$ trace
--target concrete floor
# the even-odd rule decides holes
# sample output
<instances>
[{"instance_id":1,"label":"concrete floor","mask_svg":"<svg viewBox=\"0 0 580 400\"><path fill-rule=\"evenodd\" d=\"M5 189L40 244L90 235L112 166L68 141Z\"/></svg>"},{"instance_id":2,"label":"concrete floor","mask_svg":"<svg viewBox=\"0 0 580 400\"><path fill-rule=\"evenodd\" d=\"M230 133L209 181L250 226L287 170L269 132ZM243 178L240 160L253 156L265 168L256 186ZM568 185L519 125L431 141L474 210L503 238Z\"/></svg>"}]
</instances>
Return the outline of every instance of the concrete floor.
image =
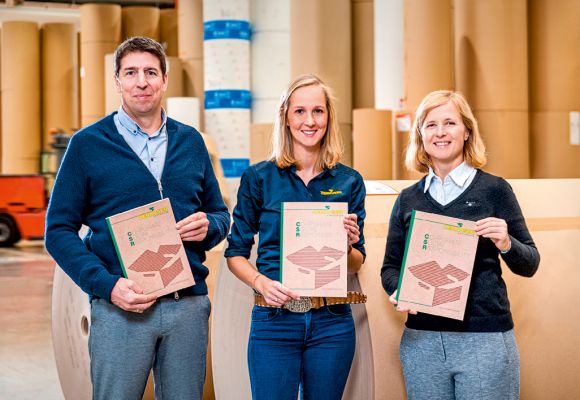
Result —
<instances>
[{"instance_id":1,"label":"concrete floor","mask_svg":"<svg viewBox=\"0 0 580 400\"><path fill-rule=\"evenodd\" d=\"M60 386L53 351L51 333L51 300L54 263L43 249L42 242L20 243L16 248L0 249L0 398L16 400L55 400L64 398Z\"/></svg>"}]
</instances>

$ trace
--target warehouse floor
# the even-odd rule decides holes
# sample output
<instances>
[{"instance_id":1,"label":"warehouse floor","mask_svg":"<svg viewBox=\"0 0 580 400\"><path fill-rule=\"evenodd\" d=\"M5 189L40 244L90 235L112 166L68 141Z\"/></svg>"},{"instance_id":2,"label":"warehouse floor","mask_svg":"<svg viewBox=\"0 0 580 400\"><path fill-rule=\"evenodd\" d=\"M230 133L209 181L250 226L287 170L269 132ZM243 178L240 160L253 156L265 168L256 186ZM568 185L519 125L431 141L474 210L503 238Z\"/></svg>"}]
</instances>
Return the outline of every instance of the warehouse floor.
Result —
<instances>
[{"instance_id":1,"label":"warehouse floor","mask_svg":"<svg viewBox=\"0 0 580 400\"><path fill-rule=\"evenodd\" d=\"M60 386L53 351L51 335L51 300L54 263L43 249L42 242L29 242L16 248L0 249L0 397L15 400L51 400L64 398Z\"/></svg>"}]
</instances>

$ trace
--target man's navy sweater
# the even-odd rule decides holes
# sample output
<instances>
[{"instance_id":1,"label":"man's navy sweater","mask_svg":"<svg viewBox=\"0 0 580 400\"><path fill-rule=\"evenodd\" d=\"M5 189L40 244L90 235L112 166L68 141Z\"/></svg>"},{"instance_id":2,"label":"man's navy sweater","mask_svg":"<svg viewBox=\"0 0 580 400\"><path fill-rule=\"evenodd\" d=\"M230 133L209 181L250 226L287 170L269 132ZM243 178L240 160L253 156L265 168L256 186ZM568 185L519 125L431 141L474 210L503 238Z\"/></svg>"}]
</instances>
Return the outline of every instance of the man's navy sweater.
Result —
<instances>
[{"instance_id":1,"label":"man's navy sweater","mask_svg":"<svg viewBox=\"0 0 580 400\"><path fill-rule=\"evenodd\" d=\"M198 211L206 212L210 224L207 236L202 242L184 242L185 250L197 285L179 292L188 295L202 295L207 293L205 279L209 272L203 264L206 252L225 238L229 229L230 217L222 198L203 138L195 129L168 118L167 123L168 146L163 172L159 183L118 132L113 120L114 113L75 133L71 139L57 176L48 208L45 241L48 252L77 285L91 296L110 300L111 291L123 272L107 226L106 217L161 199L161 190L164 197L170 199L175 217L178 221ZM82 242L77 234L82 224L90 229Z\"/></svg>"},{"instance_id":2,"label":"man's navy sweater","mask_svg":"<svg viewBox=\"0 0 580 400\"><path fill-rule=\"evenodd\" d=\"M397 288L405 247L405 242L410 222L412 210L416 210L463 219L475 221L488 217L494 217L506 220L512 248L506 253L501 255L508 267L516 274L529 277L535 273L538 267L540 258L539 253L528 230L516 197L508 183L503 179L478 170L470 186L457 198L445 206L440 204L424 191L425 178L401 192L393 208L391 216L385 256L381 272L382 283L387 293L392 294ZM500 332L510 330L513 326L506 285L503 279L499 256L500 252L490 239L479 237L471 283L466 308L464 320L462 321L421 313L414 315L409 314L406 326L412 329L439 331Z\"/></svg>"}]
</instances>

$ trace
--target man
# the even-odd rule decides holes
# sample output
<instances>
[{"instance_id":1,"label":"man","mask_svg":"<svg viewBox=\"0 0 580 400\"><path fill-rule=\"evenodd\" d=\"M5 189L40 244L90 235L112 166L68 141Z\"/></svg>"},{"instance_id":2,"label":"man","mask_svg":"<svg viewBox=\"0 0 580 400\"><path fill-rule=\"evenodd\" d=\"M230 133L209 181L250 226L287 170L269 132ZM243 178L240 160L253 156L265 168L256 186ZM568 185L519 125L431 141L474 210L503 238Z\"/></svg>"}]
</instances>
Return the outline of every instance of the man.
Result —
<instances>
[{"instance_id":1,"label":"man","mask_svg":"<svg viewBox=\"0 0 580 400\"><path fill-rule=\"evenodd\" d=\"M160 103L167 86L167 76L165 54L160 44L148 38L137 37L125 40L115 52L115 83L123 105L114 113L82 129L72 137L56 179L47 214L46 247L57 263L91 298L91 324L89 346L94 399L141 399L151 367L153 368L156 399L201 399L204 384L210 307L205 279L209 271L203 264L206 251L224 239L229 229L229 214L223 202L203 139L195 129L166 117ZM169 197L177 222L177 229L183 241L196 285L160 298L144 294L136 282L125 279L106 222L106 217L161 199ZM82 241L77 235L82 224L91 229Z\"/></svg>"}]
</instances>

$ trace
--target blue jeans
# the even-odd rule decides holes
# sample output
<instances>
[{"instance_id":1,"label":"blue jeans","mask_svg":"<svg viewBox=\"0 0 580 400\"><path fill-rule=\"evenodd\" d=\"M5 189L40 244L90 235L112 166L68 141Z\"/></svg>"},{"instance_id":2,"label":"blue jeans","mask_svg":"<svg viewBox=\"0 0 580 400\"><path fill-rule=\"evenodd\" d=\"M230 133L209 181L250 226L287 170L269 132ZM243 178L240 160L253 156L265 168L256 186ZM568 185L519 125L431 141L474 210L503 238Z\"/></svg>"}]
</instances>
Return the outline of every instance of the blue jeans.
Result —
<instances>
[{"instance_id":1,"label":"blue jeans","mask_svg":"<svg viewBox=\"0 0 580 400\"><path fill-rule=\"evenodd\" d=\"M355 350L355 330L350 305L336 305L301 313L293 313L284 309L255 306L252 312L252 319L248 350L248 359L253 400L296 400L300 386L302 400L340 400L348 377Z\"/></svg>"},{"instance_id":2,"label":"blue jeans","mask_svg":"<svg viewBox=\"0 0 580 400\"><path fill-rule=\"evenodd\" d=\"M406 328L401 341L400 352L408 400L460 400L482 399L491 400L519 400L519 374L520 370L519 355L513 329L506 332L445 332L413 330Z\"/></svg>"},{"instance_id":3,"label":"blue jeans","mask_svg":"<svg viewBox=\"0 0 580 400\"><path fill-rule=\"evenodd\" d=\"M177 300L166 298L160 299L150 308L142 314L127 312L102 299L93 299L91 306L91 324L89 342L89 349L94 400L108 400L112 399L137 400L142 399L149 373L152 367L153 372L156 400L202 399L205 376L206 358L208 339L208 319L210 311L210 303L207 296L186 296Z\"/></svg>"}]
</instances>

